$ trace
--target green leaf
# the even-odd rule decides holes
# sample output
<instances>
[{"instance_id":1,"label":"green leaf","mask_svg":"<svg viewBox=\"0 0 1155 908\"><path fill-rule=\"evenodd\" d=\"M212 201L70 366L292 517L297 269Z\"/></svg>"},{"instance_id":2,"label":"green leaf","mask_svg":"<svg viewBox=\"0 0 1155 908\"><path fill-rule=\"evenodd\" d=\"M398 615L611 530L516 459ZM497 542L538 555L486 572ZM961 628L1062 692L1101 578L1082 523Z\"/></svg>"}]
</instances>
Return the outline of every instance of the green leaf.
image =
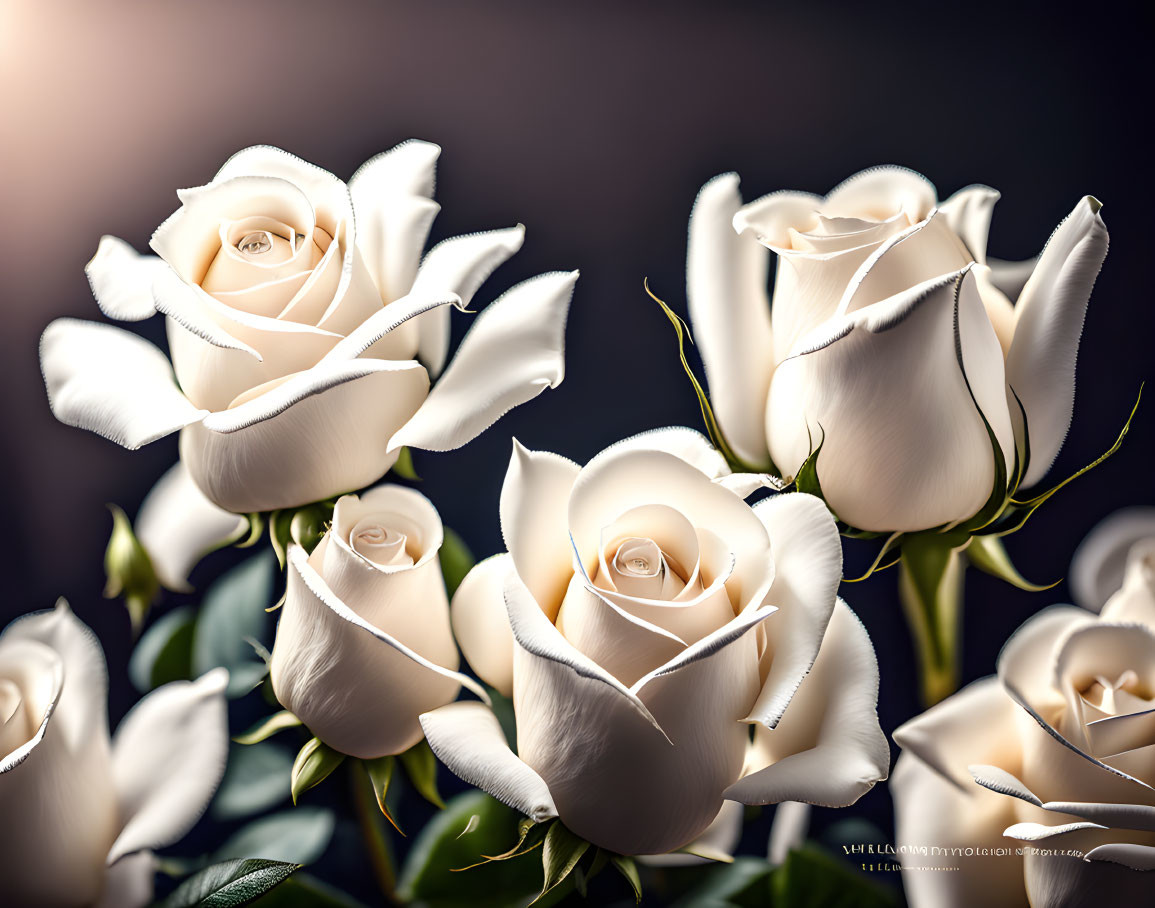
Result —
<instances>
[{"instance_id":1,"label":"green leaf","mask_svg":"<svg viewBox=\"0 0 1155 908\"><path fill-rule=\"evenodd\" d=\"M708 397L688 361L685 351L685 341L688 337L693 344L692 336L684 320L650 290L647 278L644 282L645 292L658 304L674 329L677 338L679 358L683 368L696 394L707 433L711 442L723 456L735 472L769 473L780 478L780 473L771 462L764 466L751 465L740 459L727 442L717 421Z\"/></svg>"},{"instance_id":2,"label":"green leaf","mask_svg":"<svg viewBox=\"0 0 1155 908\"><path fill-rule=\"evenodd\" d=\"M722 908L747 903L758 905L768 905L769 881L772 868L765 860L748 857L738 857L731 864L717 865L699 870L695 869L693 887L674 903L670 908Z\"/></svg>"},{"instance_id":3,"label":"green leaf","mask_svg":"<svg viewBox=\"0 0 1155 908\"><path fill-rule=\"evenodd\" d=\"M438 808L444 808L445 804L438 791L436 780L438 761L424 738L418 744L398 756L413 787L428 801Z\"/></svg>"},{"instance_id":4,"label":"green leaf","mask_svg":"<svg viewBox=\"0 0 1155 908\"><path fill-rule=\"evenodd\" d=\"M591 844L568 830L559 819L552 824L546 834L543 846L542 862L544 875L542 889L535 903L567 878L577 865Z\"/></svg>"},{"instance_id":5,"label":"green leaf","mask_svg":"<svg viewBox=\"0 0 1155 908\"><path fill-rule=\"evenodd\" d=\"M302 746L292 766L290 786L293 803L297 803L301 794L324 781L345 759L345 755L333 749L314 736Z\"/></svg>"},{"instance_id":6,"label":"green leaf","mask_svg":"<svg viewBox=\"0 0 1155 908\"><path fill-rule=\"evenodd\" d=\"M261 908L366 908L363 904L342 891L307 873L300 871L292 876L281 885L252 904Z\"/></svg>"},{"instance_id":7,"label":"green leaf","mask_svg":"<svg viewBox=\"0 0 1155 908\"><path fill-rule=\"evenodd\" d=\"M188 680L192 678L191 653L196 612L192 606L182 606L163 615L147 628L133 650L128 667L129 676L135 688L143 694L165 683L177 680Z\"/></svg>"},{"instance_id":8,"label":"green leaf","mask_svg":"<svg viewBox=\"0 0 1155 908\"><path fill-rule=\"evenodd\" d=\"M266 550L230 570L209 587L195 627L192 654L193 673L197 677L215 667L222 666L230 670L228 696L235 697L247 693L264 674L267 667L254 656L253 650L246 638L264 641L268 636L270 620L264 609L269 604L273 584L272 555Z\"/></svg>"},{"instance_id":9,"label":"green leaf","mask_svg":"<svg viewBox=\"0 0 1155 908\"><path fill-rule=\"evenodd\" d=\"M444 527L444 540L438 554L448 595L451 599L461 582L475 564L475 560L470 550L461 537L454 531L448 527Z\"/></svg>"},{"instance_id":10,"label":"green leaf","mask_svg":"<svg viewBox=\"0 0 1155 908\"><path fill-rule=\"evenodd\" d=\"M401 447L398 458L391 470L399 477L411 481L420 481L420 477L416 472L413 463L411 448L405 447Z\"/></svg>"},{"instance_id":11,"label":"green leaf","mask_svg":"<svg viewBox=\"0 0 1155 908\"><path fill-rule=\"evenodd\" d=\"M512 905L528 903L541 889L542 873L540 862L530 859L485 862L468 870L454 871L477 863L483 856L501 854L518 836L518 813L483 792L472 790L451 799L444 810L436 813L413 841L400 875L397 891L402 901L420 903L431 908L458 906L474 908L507 908ZM472 831L462 834L476 815Z\"/></svg>"},{"instance_id":12,"label":"green leaf","mask_svg":"<svg viewBox=\"0 0 1155 908\"><path fill-rule=\"evenodd\" d=\"M1057 585L1060 581L1044 585L1032 583L1023 578L1013 564L999 536L995 535L974 536L966 550L968 560L981 570L1007 582L1020 589L1035 592L1047 590Z\"/></svg>"},{"instance_id":13,"label":"green leaf","mask_svg":"<svg viewBox=\"0 0 1155 908\"><path fill-rule=\"evenodd\" d=\"M898 900L895 894L878 885L837 859L810 846L790 852L784 864L771 875L771 889L774 908L896 908Z\"/></svg>"},{"instance_id":14,"label":"green leaf","mask_svg":"<svg viewBox=\"0 0 1155 908\"><path fill-rule=\"evenodd\" d=\"M290 781L293 759L285 749L272 743L264 743L250 746L235 746L231 748L226 771L211 807L212 816L219 820L232 820L262 812L284 801L290 790Z\"/></svg>"},{"instance_id":15,"label":"green leaf","mask_svg":"<svg viewBox=\"0 0 1155 908\"><path fill-rule=\"evenodd\" d=\"M626 880L629 884L634 895L636 903L640 904L642 896L642 887L636 863L632 857L611 854L609 859L612 864Z\"/></svg>"},{"instance_id":16,"label":"green leaf","mask_svg":"<svg viewBox=\"0 0 1155 908\"><path fill-rule=\"evenodd\" d=\"M119 506L110 503L108 507L113 519L113 526L106 549L104 560L106 583L103 596L110 599L122 596L128 609L134 635L139 633L148 612L160 589L160 585L148 554L137 538L125 513Z\"/></svg>"},{"instance_id":17,"label":"green leaf","mask_svg":"<svg viewBox=\"0 0 1155 908\"><path fill-rule=\"evenodd\" d=\"M219 847L212 857L216 861L249 856L254 856L304 865L311 864L322 856L331 841L335 827L335 818L332 811L320 807L302 806L263 817L250 823L235 833Z\"/></svg>"},{"instance_id":18,"label":"green leaf","mask_svg":"<svg viewBox=\"0 0 1155 908\"><path fill-rule=\"evenodd\" d=\"M183 882L162 904L162 908L192 908L197 905L206 908L234 908L247 904L281 884L298 868L297 864L258 859L230 860L207 867Z\"/></svg>"},{"instance_id":19,"label":"green leaf","mask_svg":"<svg viewBox=\"0 0 1155 908\"><path fill-rule=\"evenodd\" d=\"M252 745L265 740L278 732L288 728L301 726L301 720L287 710L283 710L267 718L260 721L244 733L233 739L237 744Z\"/></svg>"},{"instance_id":20,"label":"green leaf","mask_svg":"<svg viewBox=\"0 0 1155 908\"><path fill-rule=\"evenodd\" d=\"M382 814L399 833L404 834L391 814L386 803L386 799L396 760L393 756L387 756L375 759L361 760L372 786L377 804Z\"/></svg>"}]
</instances>

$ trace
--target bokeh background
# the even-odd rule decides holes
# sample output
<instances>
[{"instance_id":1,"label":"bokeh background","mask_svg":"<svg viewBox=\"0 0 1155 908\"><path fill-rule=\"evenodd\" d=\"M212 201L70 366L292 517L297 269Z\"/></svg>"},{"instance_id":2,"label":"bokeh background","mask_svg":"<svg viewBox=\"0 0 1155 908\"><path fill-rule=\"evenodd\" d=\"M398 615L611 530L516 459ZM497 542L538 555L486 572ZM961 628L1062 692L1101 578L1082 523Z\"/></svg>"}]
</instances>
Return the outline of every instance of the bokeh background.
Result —
<instances>
[{"instance_id":1,"label":"bokeh background","mask_svg":"<svg viewBox=\"0 0 1155 908\"><path fill-rule=\"evenodd\" d=\"M581 268L568 329L567 375L563 386L514 412L463 451L415 458L425 491L479 556L501 548L496 505L512 438L583 461L616 439L656 426L700 423L666 320L642 290L642 278L683 313L686 220L698 186L718 172L738 170L747 199L782 187L822 192L865 165L894 162L924 172L947 194L980 181L1003 191L991 231L992 254L1011 259L1032 256L1082 194L1100 197L1112 244L1086 318L1073 427L1051 476L1066 476L1110 445L1150 369L1155 317L1150 288L1149 146L1142 134L1152 91L1143 29L1106 3L1084 5L1076 15L979 5L919 6L729 3L343 2L168 3L0 0L0 406L4 591L0 623L64 595L100 636L110 657L114 720L135 698L124 671L131 636L122 606L100 598L110 500L132 512L176 456L175 437L134 453L53 421L36 360L39 333L57 315L100 319L82 270L103 232L119 235L143 251L152 231L177 205L174 189L206 182L231 153L252 143L276 144L347 178L363 160L412 135L442 144L437 196L443 208L430 239L523 222L526 246L483 287L478 306L517 281L543 270ZM1025 576L1047 582L1063 577L1077 542L1098 520L1120 506L1153 503L1154 400L1143 403L1123 451L1054 499L1008 547ZM881 717L888 732L918 710L913 662L891 572L842 590L871 631L882 666ZM1065 582L1046 594L1023 593L972 572L967 591L964 680L989 674L1002 642L1031 612L1068 596ZM885 830L890 824L889 794L881 785L856 812ZM766 818L747 832L746 849L765 850ZM847 542L848 570L870 560L864 544ZM160 342L159 323L140 330ZM193 580L220 572L211 562ZM458 338L468 317L455 315Z\"/></svg>"}]
</instances>

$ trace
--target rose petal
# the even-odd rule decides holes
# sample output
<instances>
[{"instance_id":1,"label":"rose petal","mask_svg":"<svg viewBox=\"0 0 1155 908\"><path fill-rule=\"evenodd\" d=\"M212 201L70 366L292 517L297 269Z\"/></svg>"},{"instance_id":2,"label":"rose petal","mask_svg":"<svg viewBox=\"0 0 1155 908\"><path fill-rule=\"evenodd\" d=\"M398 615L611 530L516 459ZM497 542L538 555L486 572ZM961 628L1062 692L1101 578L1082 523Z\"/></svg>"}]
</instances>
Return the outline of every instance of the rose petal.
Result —
<instances>
[{"instance_id":1,"label":"rose petal","mask_svg":"<svg viewBox=\"0 0 1155 908\"><path fill-rule=\"evenodd\" d=\"M1073 597L1078 605L1098 613L1110 598L1124 586L1130 559L1129 554L1135 543L1148 538L1155 539L1155 507L1129 507L1115 512L1098 523L1078 546L1072 559L1069 582Z\"/></svg>"},{"instance_id":2,"label":"rose petal","mask_svg":"<svg viewBox=\"0 0 1155 908\"><path fill-rule=\"evenodd\" d=\"M1002 353L969 269L929 281L837 321L809 341L800 353L779 365L772 383L766 423L774 462L787 473L796 473L814 447L822 443L817 469L824 496L837 517L857 528L886 532L921 530L973 516L990 497L995 477L991 441L978 411L981 407L1008 459L1013 455L1013 438L1002 378ZM902 388L920 388L920 393L894 408L891 397Z\"/></svg>"},{"instance_id":3,"label":"rose petal","mask_svg":"<svg viewBox=\"0 0 1155 908\"><path fill-rule=\"evenodd\" d=\"M705 854L732 857L738 846L742 831L744 808L735 802L725 800L717 815L704 832L685 847L683 852L643 856L640 860L643 864L653 867L681 867L711 864L713 859L701 856Z\"/></svg>"},{"instance_id":4,"label":"rose petal","mask_svg":"<svg viewBox=\"0 0 1155 908\"><path fill-rule=\"evenodd\" d=\"M1119 864L1136 871L1146 871L1155 870L1155 847L1126 843L1118 843L1099 846L1088 852L1083 858L1087 861L1101 861ZM1150 880L1133 879L1135 886L1150 886Z\"/></svg>"},{"instance_id":5,"label":"rose petal","mask_svg":"<svg viewBox=\"0 0 1155 908\"><path fill-rule=\"evenodd\" d=\"M428 233L440 206L431 201L436 162L441 150L437 145L417 140L408 140L364 163L348 182L358 226L358 243L374 281L386 302L399 298L411 290Z\"/></svg>"},{"instance_id":6,"label":"rose petal","mask_svg":"<svg viewBox=\"0 0 1155 908\"><path fill-rule=\"evenodd\" d=\"M168 268L158 257L139 255L129 244L113 236L105 235L101 240L96 253L86 266L85 271L98 305L103 313L114 320L139 321L156 314L152 289L153 282L160 271Z\"/></svg>"},{"instance_id":7,"label":"rose petal","mask_svg":"<svg viewBox=\"0 0 1155 908\"><path fill-rule=\"evenodd\" d=\"M900 210L906 212L913 222L925 219L936 203L937 195L934 185L924 177L912 170L894 165L871 167L848 178L828 193L824 201L823 212L828 215L847 217L865 217L877 220L884 220Z\"/></svg>"},{"instance_id":8,"label":"rose petal","mask_svg":"<svg viewBox=\"0 0 1155 908\"><path fill-rule=\"evenodd\" d=\"M272 684L280 702L326 743L344 753L365 759L400 753L422 739L418 715L452 701L462 685L488 702L484 689L473 680L423 655L416 647L429 651L431 656L443 658L451 651L455 669L457 656L450 637L447 604L435 600L441 580L436 559L426 562L422 569L385 573L365 567L364 585L345 584L346 594L357 589L357 611L339 598L317 571L333 544L323 541L310 557L297 545L289 549L289 587L278 628L271 666ZM399 634L409 634L425 620L431 628L411 645L389 631L399 623ZM432 645L439 629L445 637L440 647ZM421 602L430 607L414 614L414 602ZM373 623L376 619L389 626L389 630Z\"/></svg>"},{"instance_id":9,"label":"rose petal","mask_svg":"<svg viewBox=\"0 0 1155 908\"><path fill-rule=\"evenodd\" d=\"M581 468L567 459L549 452L529 451L515 439L512 454L500 497L500 520L504 540L518 574L532 596L552 621L556 616L573 573L573 553L568 524L569 497Z\"/></svg>"},{"instance_id":10,"label":"rose petal","mask_svg":"<svg viewBox=\"0 0 1155 908\"><path fill-rule=\"evenodd\" d=\"M765 601L778 607L781 612L766 626L767 648L762 661L769 669L757 701L747 718L771 728L776 725L817 656L834 607L842 572L842 554L841 541L833 518L819 499L810 495L790 493L771 497L757 504L754 511L768 531L775 565L775 578Z\"/></svg>"},{"instance_id":11,"label":"rose petal","mask_svg":"<svg viewBox=\"0 0 1155 908\"><path fill-rule=\"evenodd\" d=\"M1026 849L1025 868L1026 897L1034 908L1067 908L1105 903L1113 905L1140 905L1150 900L1151 878L1138 870L1147 869L1151 857L1142 858L1141 846L1115 845L1101 846L1108 851L1101 852L1099 848L1091 848L1083 858L1070 854L1056 853L1069 844L1062 842L1050 847ZM1082 844L1079 839L1093 837L1085 833L1075 832L1073 846ZM1116 863L1112 857L1124 858Z\"/></svg>"},{"instance_id":12,"label":"rose petal","mask_svg":"<svg viewBox=\"0 0 1155 908\"><path fill-rule=\"evenodd\" d=\"M1023 483L1027 488L1042 479L1058 454L1071 423L1074 399L1075 362L1090 292L1108 249L1108 233L1099 212L1100 203L1086 196L1052 234L1017 302L1014 339L1007 360L1007 382L1020 399L1027 415L1031 458Z\"/></svg>"},{"instance_id":13,"label":"rose petal","mask_svg":"<svg viewBox=\"0 0 1155 908\"><path fill-rule=\"evenodd\" d=\"M697 468L710 479L715 480L732 475L724 457L702 433L689 428L677 426L649 430L612 444L605 451L623 452L627 450L640 450L664 452L673 455Z\"/></svg>"},{"instance_id":14,"label":"rose petal","mask_svg":"<svg viewBox=\"0 0 1155 908\"><path fill-rule=\"evenodd\" d=\"M726 790L725 797L747 804L766 804L784 801L801 801L831 807L849 806L887 776L890 759L889 744L877 721L878 665L869 637L854 613L839 599L831 617L817 659L773 731L757 725L746 775Z\"/></svg>"},{"instance_id":15,"label":"rose petal","mask_svg":"<svg viewBox=\"0 0 1155 908\"><path fill-rule=\"evenodd\" d=\"M421 725L430 746L441 761L462 780L483 790L538 823L557 816L557 811L547 785L534 771L511 751L495 715L482 704L474 702L457 702L420 715Z\"/></svg>"},{"instance_id":16,"label":"rose petal","mask_svg":"<svg viewBox=\"0 0 1155 908\"><path fill-rule=\"evenodd\" d=\"M228 725L224 691L229 676L224 669L214 669L194 682L173 681L145 696L128 714L118 727L113 744L113 771L123 827L109 854L109 864L133 852L169 846L188 832L206 808L224 772L228 748Z\"/></svg>"},{"instance_id":17,"label":"rose petal","mask_svg":"<svg viewBox=\"0 0 1155 908\"><path fill-rule=\"evenodd\" d=\"M967 247L971 259L981 264L986 264L986 252L991 218L995 204L1000 199L1000 193L988 186L976 184L958 191L940 205L939 209L952 231L960 237Z\"/></svg>"},{"instance_id":18,"label":"rose petal","mask_svg":"<svg viewBox=\"0 0 1155 908\"><path fill-rule=\"evenodd\" d=\"M1034 258L1020 261L1009 261L988 257L986 264L991 268L991 278L994 285L1012 301L1018 299L1024 286L1036 267L1038 258Z\"/></svg>"},{"instance_id":19,"label":"rose petal","mask_svg":"<svg viewBox=\"0 0 1155 908\"><path fill-rule=\"evenodd\" d=\"M1128 552L1125 579L1118 591L1108 599L1102 610L1101 617L1104 621L1137 623L1155 631L1155 537L1149 537L1134 543Z\"/></svg>"},{"instance_id":20,"label":"rose petal","mask_svg":"<svg viewBox=\"0 0 1155 908\"><path fill-rule=\"evenodd\" d=\"M390 451L405 446L437 451L455 450L474 438L512 408L561 383L564 373L564 332L567 312L578 272L543 274L517 285L487 307L476 319L450 364L416 415L395 434L389 444Z\"/></svg>"},{"instance_id":21,"label":"rose petal","mask_svg":"<svg viewBox=\"0 0 1155 908\"><path fill-rule=\"evenodd\" d=\"M518 225L511 229L489 231L450 238L441 242L426 254L414 280L411 293L453 293L460 297L463 308L467 307L473 296L495 269L521 248L524 238L524 226ZM445 364L450 340L449 310L439 310L424 316L418 323L420 337L418 354L434 379L438 376Z\"/></svg>"},{"instance_id":22,"label":"rose petal","mask_svg":"<svg viewBox=\"0 0 1155 908\"><path fill-rule=\"evenodd\" d=\"M790 248L791 242L791 228L808 233L817 223L825 201L824 197L808 193L785 191L778 191L763 196L742 206L733 214L732 223L733 230L741 235L750 234L766 247ZM723 182L732 175L724 175L714 179ZM733 175L736 189L737 176Z\"/></svg>"},{"instance_id":23,"label":"rose petal","mask_svg":"<svg viewBox=\"0 0 1155 908\"><path fill-rule=\"evenodd\" d=\"M210 501L227 510L242 513L303 505L370 484L380 478L396 461L397 451L388 447L388 437L419 407L426 394L427 376L415 361L401 363L360 359L317 366L234 408L210 415L210 421L193 427L181 436L181 456L194 480Z\"/></svg>"},{"instance_id":24,"label":"rose petal","mask_svg":"<svg viewBox=\"0 0 1155 908\"><path fill-rule=\"evenodd\" d=\"M415 291L378 310L341 340L324 356L322 362L347 361L366 354L373 358L392 359L380 350L379 342L387 338L399 328L408 324L413 320L437 309L449 306L464 308L464 303L456 294L445 292L438 294Z\"/></svg>"},{"instance_id":25,"label":"rose petal","mask_svg":"<svg viewBox=\"0 0 1155 908\"><path fill-rule=\"evenodd\" d=\"M53 414L64 424L87 429L130 449L136 449L204 418L206 411L197 409L176 387L169 362L160 350L143 339L112 326L70 319L57 319L46 328L40 343L41 366Z\"/></svg>"},{"instance_id":26,"label":"rose petal","mask_svg":"<svg viewBox=\"0 0 1155 908\"><path fill-rule=\"evenodd\" d=\"M179 460L153 487L142 504L135 525L137 538L148 553L157 577L166 588L179 592L191 592L192 588L188 583L189 572L203 556L231 539L237 538L249 525L245 518L218 508L207 499L193 481L184 463Z\"/></svg>"},{"instance_id":27,"label":"rose petal","mask_svg":"<svg viewBox=\"0 0 1155 908\"><path fill-rule=\"evenodd\" d=\"M737 174L724 174L708 182L698 194L690 219L687 261L687 295L695 339L705 366L715 414L730 445L745 461L765 465L768 455L761 417L773 367L767 280L769 253L750 236L736 235L731 224L742 205Z\"/></svg>"},{"instance_id":28,"label":"rose petal","mask_svg":"<svg viewBox=\"0 0 1155 908\"><path fill-rule=\"evenodd\" d=\"M154 894L154 881L157 870L157 860L151 851L141 851L124 857L108 868L105 878L104 889L94 908L143 908L153 902Z\"/></svg>"},{"instance_id":29,"label":"rose petal","mask_svg":"<svg viewBox=\"0 0 1155 908\"><path fill-rule=\"evenodd\" d=\"M479 677L506 697L511 697L513 688L513 638L505 606L504 589L509 574L515 570L511 555L503 553L483 560L474 566L462 581L452 599L451 610L453 632L469 665Z\"/></svg>"}]
</instances>

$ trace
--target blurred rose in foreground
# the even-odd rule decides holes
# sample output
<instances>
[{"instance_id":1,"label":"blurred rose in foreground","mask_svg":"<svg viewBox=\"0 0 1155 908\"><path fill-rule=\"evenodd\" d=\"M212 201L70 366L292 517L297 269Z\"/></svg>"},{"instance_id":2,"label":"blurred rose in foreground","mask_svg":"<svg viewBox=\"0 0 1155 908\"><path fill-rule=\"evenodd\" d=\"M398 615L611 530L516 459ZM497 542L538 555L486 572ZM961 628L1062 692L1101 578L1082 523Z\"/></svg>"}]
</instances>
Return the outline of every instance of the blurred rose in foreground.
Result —
<instances>
[{"instance_id":1,"label":"blurred rose in foreground","mask_svg":"<svg viewBox=\"0 0 1155 908\"><path fill-rule=\"evenodd\" d=\"M621 854L658 854L685 847L710 827L727 799L755 805L798 799L831 806L849 806L887 774L889 751L876 717L878 667L866 632L836 593L841 571L841 546L835 524L820 500L804 494L778 495L751 508L741 497L751 477L731 474L719 452L689 429L665 429L641 435L608 448L583 468L557 455L516 446L501 496L501 527L509 551L476 565L453 598L453 626L469 664L486 682L513 699L517 721L517 756L509 748L493 713L481 703L460 702L426 713L421 721L434 752L458 775L539 821L558 815L573 834Z\"/></svg>"}]
</instances>

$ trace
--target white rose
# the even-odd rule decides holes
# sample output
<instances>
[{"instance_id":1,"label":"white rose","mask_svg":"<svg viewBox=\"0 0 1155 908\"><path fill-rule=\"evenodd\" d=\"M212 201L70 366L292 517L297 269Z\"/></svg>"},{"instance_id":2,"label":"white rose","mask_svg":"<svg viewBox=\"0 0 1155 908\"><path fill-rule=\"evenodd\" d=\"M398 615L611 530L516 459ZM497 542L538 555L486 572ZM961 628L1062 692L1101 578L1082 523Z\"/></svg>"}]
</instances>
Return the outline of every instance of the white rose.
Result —
<instances>
[{"instance_id":1,"label":"white rose","mask_svg":"<svg viewBox=\"0 0 1155 908\"><path fill-rule=\"evenodd\" d=\"M897 844L963 850L934 856L912 851L902 855L907 894L913 906L1060 906L1149 904L1154 878L1155 851L1155 520L1148 522L1151 537L1133 544L1123 585L1098 615L1072 606L1053 606L1030 619L1011 637L999 657L998 676L977 681L895 731L894 739L904 748L891 783L896 805ZM1097 545L1095 559L1112 560L1117 549ZM959 866L958 872L928 872L927 866Z\"/></svg>"},{"instance_id":2,"label":"white rose","mask_svg":"<svg viewBox=\"0 0 1155 908\"><path fill-rule=\"evenodd\" d=\"M5 906L106 906L110 908L135 908L152 901L154 866L152 851L181 839L201 815L224 773L228 741L224 690L228 673L218 668L195 682L173 682L150 693L126 716L110 741L107 716L107 668L99 643L62 600L54 611L34 613L12 622L0 637L0 837L0 890Z\"/></svg>"},{"instance_id":3,"label":"white rose","mask_svg":"<svg viewBox=\"0 0 1155 908\"><path fill-rule=\"evenodd\" d=\"M430 388L445 362L449 339L448 305L464 307L493 269L521 247L522 227L448 239L420 258L437 205L431 199L437 146L411 140L367 162L347 185L329 173L275 148L254 146L233 156L208 185L180 192L182 207L157 229L150 244L159 257L138 255L122 241L106 236L87 270L99 306L110 318L139 320L159 312L166 316L172 363L151 343L117 328L63 318L48 326L41 342L41 363L54 414L133 449L181 429L181 454L193 479L211 501L230 512L249 512L301 505L368 485L388 471L404 445L441 451L463 445L512 408L562 381L564 324L576 272L543 274L513 288L480 315L443 376Z\"/></svg>"},{"instance_id":4,"label":"white rose","mask_svg":"<svg viewBox=\"0 0 1155 908\"><path fill-rule=\"evenodd\" d=\"M1030 459L1022 484L1030 486L1045 476L1066 435L1073 409L1075 360L1089 294L1108 247L1098 202L1086 196L1056 230L1035 265L988 262L985 253L991 211L999 193L986 187L970 186L939 205L933 185L912 171L890 167L863 171L823 197L797 192L775 192L743 207L736 174L721 175L702 188L691 215L688 260L688 304L719 424L736 453L755 466L772 462L785 473L794 474L821 440L818 473L824 495L840 519L855 527L875 531L916 531L972 517L993 493L995 465L985 419L997 439L1010 472L1029 432ZM772 305L766 292L770 249L779 256Z\"/></svg>"},{"instance_id":5,"label":"white rose","mask_svg":"<svg viewBox=\"0 0 1155 908\"><path fill-rule=\"evenodd\" d=\"M384 485L358 496L344 496L337 502L331 528L310 556L299 546L290 547L288 587L272 653L271 678L277 699L325 743L345 754L368 759L402 752L422 740L419 714L454 701L462 684L485 696L475 681L457 673L458 655L450 625L449 607L438 557L443 538L442 522L432 504L423 495L402 486Z\"/></svg>"},{"instance_id":6,"label":"white rose","mask_svg":"<svg viewBox=\"0 0 1155 908\"><path fill-rule=\"evenodd\" d=\"M501 525L508 551L476 565L453 598L453 624L465 656L481 678L513 699L517 720L517 756L509 749L493 713L477 702L459 702L421 716L426 735L437 756L459 776L539 821L557 815L579 837L622 854L658 854L684 847L711 826L726 799L753 805L800 799L831 806L849 805L886 775L890 754L876 717L877 665L866 631L836 595L841 569L841 546L833 520L817 498L802 494L778 495L751 508L732 489L744 485L703 437L689 429L663 429L611 446L583 468L559 456L516 446L500 501Z\"/></svg>"}]
</instances>

